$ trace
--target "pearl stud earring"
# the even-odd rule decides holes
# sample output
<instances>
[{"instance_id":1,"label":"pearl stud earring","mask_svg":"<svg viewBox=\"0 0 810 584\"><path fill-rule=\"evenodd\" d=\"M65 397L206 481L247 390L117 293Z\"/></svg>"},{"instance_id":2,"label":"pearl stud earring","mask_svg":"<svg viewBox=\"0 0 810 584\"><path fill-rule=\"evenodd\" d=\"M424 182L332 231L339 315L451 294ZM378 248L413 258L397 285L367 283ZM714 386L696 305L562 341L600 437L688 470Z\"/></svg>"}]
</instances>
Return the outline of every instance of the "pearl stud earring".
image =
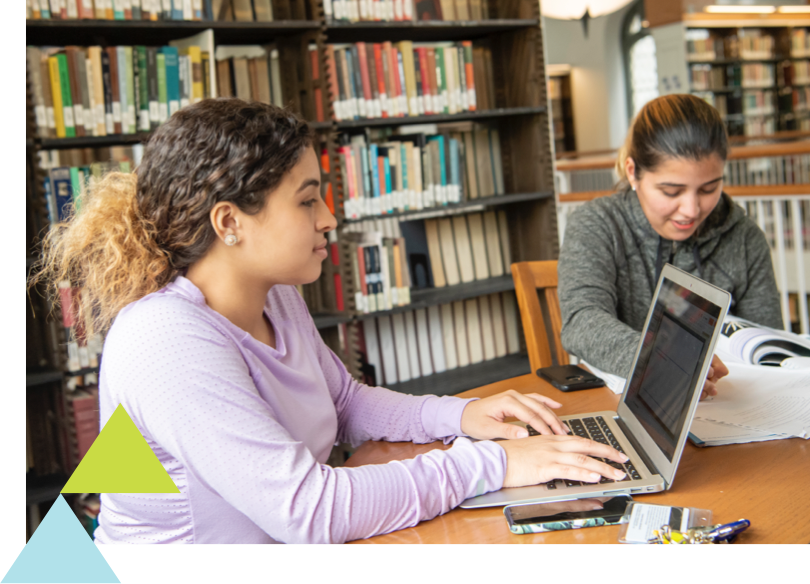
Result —
<instances>
[{"instance_id":1,"label":"pearl stud earring","mask_svg":"<svg viewBox=\"0 0 810 584\"><path fill-rule=\"evenodd\" d=\"M233 246L234 245L238 242L238 238L233 234L228 234L224 239L225 244L229 246Z\"/></svg>"}]
</instances>

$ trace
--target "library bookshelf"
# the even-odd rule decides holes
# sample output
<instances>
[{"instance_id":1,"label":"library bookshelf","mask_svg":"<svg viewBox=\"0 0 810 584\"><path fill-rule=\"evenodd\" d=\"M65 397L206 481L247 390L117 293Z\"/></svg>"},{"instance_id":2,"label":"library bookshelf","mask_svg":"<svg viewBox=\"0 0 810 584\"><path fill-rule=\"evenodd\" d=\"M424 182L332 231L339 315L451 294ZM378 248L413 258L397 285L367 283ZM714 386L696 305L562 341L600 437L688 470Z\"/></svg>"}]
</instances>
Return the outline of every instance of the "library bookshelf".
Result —
<instances>
[{"instance_id":1,"label":"library bookshelf","mask_svg":"<svg viewBox=\"0 0 810 584\"><path fill-rule=\"evenodd\" d=\"M806 41L810 27L810 19L807 14L751 15L715 15L697 13L684 15L685 60L687 65L691 92L703 98L716 107L725 118L730 136L765 136L786 132L810 130L810 52Z\"/></svg>"},{"instance_id":2,"label":"library bookshelf","mask_svg":"<svg viewBox=\"0 0 810 584\"><path fill-rule=\"evenodd\" d=\"M457 202L415 208L397 208L381 217L399 225L479 215L489 212L501 213L509 231L502 230L503 257L513 262L554 259L558 256L558 245L546 82L539 4L534 0L490 1L486 20L349 22L326 18L322 0L277 0L272 3L276 20L269 22L223 22L27 20L27 45L162 45L198 34L207 34L215 45L274 45L279 51L281 89L284 103L310 121L317 134L315 146L324 167L324 196L333 198L338 227L330 241L334 247L320 279L301 290L323 338L357 379L381 381L381 371L370 374L366 333L369 323L438 307L454 304L477 310L476 299L515 296L508 265L499 275L443 286L411 287L409 303L367 313L359 304L353 263L357 248L350 243L349 233L373 228L379 216L350 217L347 213L353 191L340 150L351 137L385 135L414 131L443 133L442 124L466 123L497 136L502 190L470 199L464 191ZM472 41L473 47L484 44L491 53L492 94L487 108L450 113L362 119L335 119L335 105L342 97L329 81L329 45L394 42L426 43ZM395 383L387 379L381 385L406 393L447 395L530 371L518 318L519 350L480 360L467 359L465 365L426 375L398 376ZM37 136L31 110L34 106L29 87L29 201L38 221L29 231L30 256L35 259L37 238L48 225L42 183L48 175L40 166L40 152L137 146L148 140L150 132L64 138ZM44 338L32 341L30 350L57 355L47 372L57 400L65 397L65 357L53 349L66 341L54 324L50 342ZM29 499L48 500L57 494L38 484L29 488ZM211 83L211 96L216 96L216 83ZM40 370L31 370L33 375L44 375Z\"/></svg>"}]
</instances>

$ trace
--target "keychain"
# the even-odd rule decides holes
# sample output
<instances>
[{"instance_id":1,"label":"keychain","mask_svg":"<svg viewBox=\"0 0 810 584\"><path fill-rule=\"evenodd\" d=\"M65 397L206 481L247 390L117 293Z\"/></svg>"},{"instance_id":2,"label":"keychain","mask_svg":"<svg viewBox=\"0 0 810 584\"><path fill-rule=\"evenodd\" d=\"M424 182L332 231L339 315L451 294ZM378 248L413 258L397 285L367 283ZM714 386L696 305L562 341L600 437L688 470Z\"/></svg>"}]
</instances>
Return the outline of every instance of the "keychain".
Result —
<instances>
[{"instance_id":1,"label":"keychain","mask_svg":"<svg viewBox=\"0 0 810 584\"><path fill-rule=\"evenodd\" d=\"M661 544L703 544L732 543L736 537L750 526L750 521L746 519L741 519L735 522L710 526L693 527L683 532L674 530L668 525L663 525L660 529L653 532L655 537L650 539L648 543Z\"/></svg>"}]
</instances>

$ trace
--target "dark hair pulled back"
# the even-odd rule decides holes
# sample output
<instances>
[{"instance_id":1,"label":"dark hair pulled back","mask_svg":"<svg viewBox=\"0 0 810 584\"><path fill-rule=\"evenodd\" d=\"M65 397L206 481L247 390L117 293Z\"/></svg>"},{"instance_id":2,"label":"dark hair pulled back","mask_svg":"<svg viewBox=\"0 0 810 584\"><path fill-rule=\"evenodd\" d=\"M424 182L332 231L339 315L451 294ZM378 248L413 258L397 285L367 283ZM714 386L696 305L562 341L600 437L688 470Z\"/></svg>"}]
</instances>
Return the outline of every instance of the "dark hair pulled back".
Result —
<instances>
[{"instance_id":1,"label":"dark hair pulled back","mask_svg":"<svg viewBox=\"0 0 810 584\"><path fill-rule=\"evenodd\" d=\"M634 119L616 163L616 171L620 179L619 186L625 188L629 187L625 166L627 158L632 158L635 164L635 178L639 179L644 172L654 170L666 158L678 158L698 161L715 154L725 161L728 153L728 140L725 126L722 118L715 108L696 96L685 94L670 94L652 100L643 106Z\"/></svg>"}]
</instances>

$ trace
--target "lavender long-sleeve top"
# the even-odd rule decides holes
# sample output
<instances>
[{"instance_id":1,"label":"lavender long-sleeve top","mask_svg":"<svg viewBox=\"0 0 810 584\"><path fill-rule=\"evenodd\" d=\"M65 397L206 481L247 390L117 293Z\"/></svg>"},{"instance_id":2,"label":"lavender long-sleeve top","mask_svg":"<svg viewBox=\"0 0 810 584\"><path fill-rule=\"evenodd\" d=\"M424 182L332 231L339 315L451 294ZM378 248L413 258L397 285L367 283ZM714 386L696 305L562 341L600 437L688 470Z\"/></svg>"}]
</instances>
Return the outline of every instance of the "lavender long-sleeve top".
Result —
<instances>
[{"instance_id":1,"label":"lavender long-sleeve top","mask_svg":"<svg viewBox=\"0 0 810 584\"><path fill-rule=\"evenodd\" d=\"M206 305L203 295L188 279L179 276L172 284L122 309L107 337L100 380L100 419L102 426L121 402L178 488L180 494L102 494L97 543L209 543L342 542L398 530L447 512L466 498L502 487L505 471L505 453L501 447L490 441L474 442L461 436L448 451L433 451L410 460L353 468L334 468L324 465L335 442L358 444L366 440L412 441L422 443L459 436L461 413L468 401L452 397L412 396L360 384L351 377L339 359L325 346L302 299L292 286L275 286L268 295L264 311L275 329L276 349L261 343Z\"/></svg>"}]
</instances>

